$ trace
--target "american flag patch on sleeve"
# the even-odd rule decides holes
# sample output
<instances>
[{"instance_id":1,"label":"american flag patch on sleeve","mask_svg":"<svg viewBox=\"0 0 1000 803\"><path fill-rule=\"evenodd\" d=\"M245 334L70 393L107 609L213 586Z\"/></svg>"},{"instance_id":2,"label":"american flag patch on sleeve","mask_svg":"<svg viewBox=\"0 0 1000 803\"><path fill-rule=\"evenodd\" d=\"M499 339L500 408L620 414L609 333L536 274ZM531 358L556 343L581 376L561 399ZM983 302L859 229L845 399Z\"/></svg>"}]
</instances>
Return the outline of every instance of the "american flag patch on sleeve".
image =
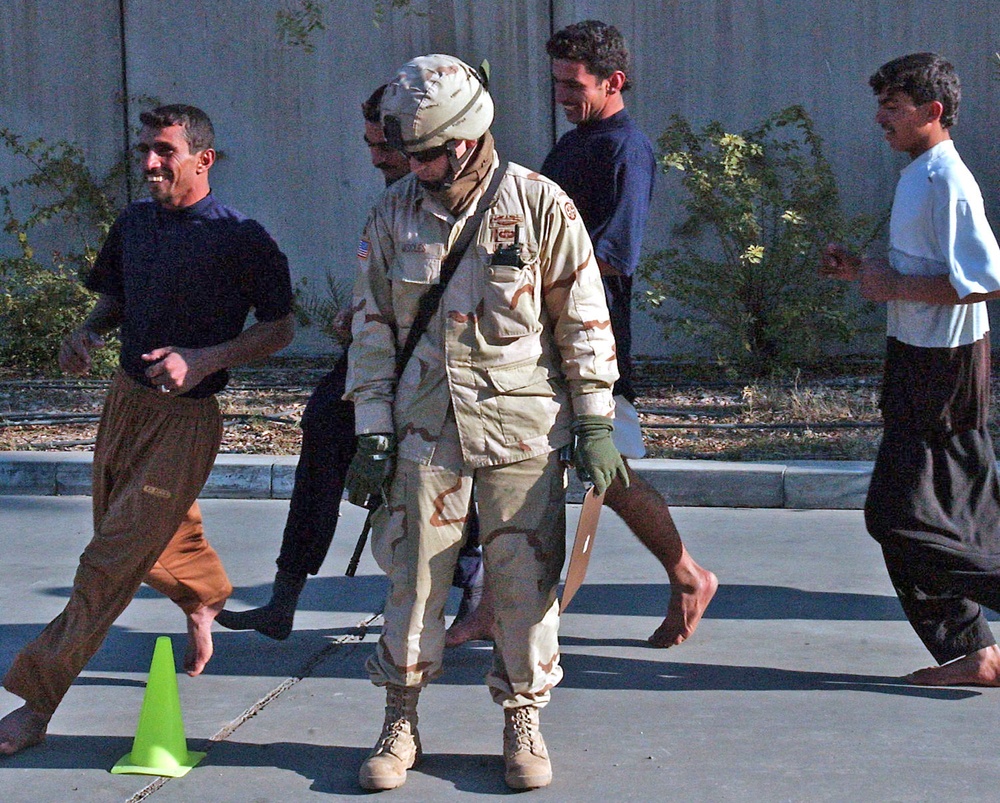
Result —
<instances>
[{"instance_id":1,"label":"american flag patch on sleeve","mask_svg":"<svg viewBox=\"0 0 1000 803\"><path fill-rule=\"evenodd\" d=\"M357 254L358 258L363 259L367 259L369 255L370 249L370 243L367 241L362 239L359 243Z\"/></svg>"}]
</instances>

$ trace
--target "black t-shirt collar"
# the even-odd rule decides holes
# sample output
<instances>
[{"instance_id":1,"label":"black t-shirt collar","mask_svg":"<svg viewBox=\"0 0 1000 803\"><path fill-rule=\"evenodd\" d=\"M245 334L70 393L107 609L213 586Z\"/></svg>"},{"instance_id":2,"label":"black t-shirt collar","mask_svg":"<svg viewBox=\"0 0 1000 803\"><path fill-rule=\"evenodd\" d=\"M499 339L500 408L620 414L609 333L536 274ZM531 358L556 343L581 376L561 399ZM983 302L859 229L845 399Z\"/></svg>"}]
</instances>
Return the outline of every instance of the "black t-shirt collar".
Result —
<instances>
[{"instance_id":1,"label":"black t-shirt collar","mask_svg":"<svg viewBox=\"0 0 1000 803\"><path fill-rule=\"evenodd\" d=\"M596 131L607 130L624 126L629 120L627 109L622 109L610 117L594 121L583 122L577 125L577 129L584 129L590 132Z\"/></svg>"},{"instance_id":2,"label":"black t-shirt collar","mask_svg":"<svg viewBox=\"0 0 1000 803\"><path fill-rule=\"evenodd\" d=\"M192 205L178 209L171 209L156 202L156 208L159 214L174 219L182 217L195 216L200 216L215 203L211 190L207 195Z\"/></svg>"}]
</instances>

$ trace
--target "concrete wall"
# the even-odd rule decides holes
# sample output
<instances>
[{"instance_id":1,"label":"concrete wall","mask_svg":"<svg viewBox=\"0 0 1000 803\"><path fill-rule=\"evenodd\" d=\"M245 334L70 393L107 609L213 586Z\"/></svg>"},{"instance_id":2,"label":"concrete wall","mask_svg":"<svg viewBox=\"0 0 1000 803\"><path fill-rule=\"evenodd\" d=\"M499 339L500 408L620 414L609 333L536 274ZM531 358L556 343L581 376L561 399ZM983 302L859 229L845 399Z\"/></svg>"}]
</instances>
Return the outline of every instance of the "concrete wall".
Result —
<instances>
[{"instance_id":1,"label":"concrete wall","mask_svg":"<svg viewBox=\"0 0 1000 803\"><path fill-rule=\"evenodd\" d=\"M536 167L566 123L553 111L544 44L551 31L578 19L597 17L619 25L634 52L636 88L627 98L629 108L654 140L674 111L700 124L716 118L734 131L749 127L777 108L800 102L814 116L840 180L844 200L856 211L873 212L887 208L902 158L889 152L873 122L874 104L865 79L883 61L913 50L937 50L952 58L963 80L965 98L955 140L980 181L993 217L1000 215L1000 166L996 165L994 143L1000 109L1000 79L990 57L1000 42L1000 19L993 0L968 0L957 12L930 0L783 0L669 0L612 4L563 0L414 0L411 13L389 12L379 28L373 24L371 3L328 2L327 31L316 34L313 54L280 44L273 19L278 0L216 0L194 4L169 4L152 0L125 0L124 23L110 0L79 0L70 16L61 0L8 0L0 5L0 125L35 136L76 140L99 166L112 163L122 144L124 123L115 96L123 86L121 35L124 31L127 93L201 105L212 115L225 157L212 172L216 193L266 224L288 253L296 277L316 281L328 267L348 280L353 271L353 254L366 211L381 189L361 140L359 104L398 65L419 52L448 51L472 63L490 60L499 115L493 131L508 158ZM661 178L646 243L648 250L666 243L677 208L676 180ZM653 324L640 318L636 351L655 353L663 347ZM7 181L19 168L7 159L0 161L0 181ZM325 346L305 333L296 341L299 351Z\"/></svg>"},{"instance_id":2,"label":"concrete wall","mask_svg":"<svg viewBox=\"0 0 1000 803\"><path fill-rule=\"evenodd\" d=\"M119 159L124 146L124 130L120 103L116 100L122 85L121 44L117 2L90 2L84 14L66 14L66 4L52 0L0 1L0 128L7 128L21 136L24 143L42 137L51 143L66 139L82 147L96 172L101 175ZM0 148L0 186L30 173L30 164ZM66 232L53 224L36 241L40 255L65 247ZM29 211L28 198L22 193L15 200L15 211L22 220ZM0 230L0 252L13 251L11 240ZM51 200L53 196L42 193L37 196L40 201Z\"/></svg>"},{"instance_id":3,"label":"concrete wall","mask_svg":"<svg viewBox=\"0 0 1000 803\"><path fill-rule=\"evenodd\" d=\"M7 127L29 138L69 139L81 145L100 168L106 168L116 160L123 143L123 127L116 95L121 88L122 74L118 8L116 2L81 2L82 13L66 14L66 3L55 0L5 0L0 6L0 127ZM5 181L19 169L4 153L0 158L0 179Z\"/></svg>"}]
</instances>

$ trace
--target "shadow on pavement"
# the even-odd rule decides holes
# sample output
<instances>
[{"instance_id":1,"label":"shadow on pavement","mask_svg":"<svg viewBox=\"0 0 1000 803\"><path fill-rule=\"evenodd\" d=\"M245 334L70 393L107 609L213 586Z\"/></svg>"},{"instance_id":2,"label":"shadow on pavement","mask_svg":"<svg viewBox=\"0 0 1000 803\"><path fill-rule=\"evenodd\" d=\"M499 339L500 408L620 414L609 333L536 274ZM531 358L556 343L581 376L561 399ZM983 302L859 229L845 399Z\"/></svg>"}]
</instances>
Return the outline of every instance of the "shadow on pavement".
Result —
<instances>
[{"instance_id":1,"label":"shadow on pavement","mask_svg":"<svg viewBox=\"0 0 1000 803\"><path fill-rule=\"evenodd\" d=\"M706 614L705 619L872 621L906 621L895 596L834 592L807 591L790 587L740 584L722 584ZM637 616L660 617L664 615L670 592L668 584L607 584L591 583L583 586L574 598L570 613L616 616ZM380 609L387 590L387 582L381 574L354 577L319 577L308 580L300 600L299 610L365 613ZM232 609L239 610L264 604L270 599L271 583L236 588L231 598ZM154 589L143 585L135 599L163 599ZM56 587L43 592L53 596L69 597L70 587Z\"/></svg>"},{"instance_id":2,"label":"shadow on pavement","mask_svg":"<svg viewBox=\"0 0 1000 803\"><path fill-rule=\"evenodd\" d=\"M365 613L380 610L388 589L388 583L384 575L359 575L353 578L345 577L313 577L307 582L299 601L298 611L336 611ZM230 605L235 611L266 604L271 597L272 585L270 581L264 584L236 587L230 599ZM142 585L134 599L164 599L164 597L149 586ZM62 586L36 592L68 599L72 587Z\"/></svg>"},{"instance_id":3,"label":"shadow on pavement","mask_svg":"<svg viewBox=\"0 0 1000 803\"><path fill-rule=\"evenodd\" d=\"M853 593L808 591L781 586L721 584L705 615L705 619L765 620L906 621L896 597ZM670 592L668 584L586 584L576 593L569 611L574 614L624 615L661 617L665 614Z\"/></svg>"},{"instance_id":4,"label":"shadow on pavement","mask_svg":"<svg viewBox=\"0 0 1000 803\"><path fill-rule=\"evenodd\" d=\"M189 749L208 753L193 772L210 772L212 767L273 768L296 773L311 782L310 791L345 796L364 796L368 794L358 787L356 771L369 752L371 746L357 747L290 742L252 743L229 740L217 742L190 739ZM132 738L100 736L60 736L56 734L49 736L43 745L8 758L0 758L3 765L21 770L107 770L132 749ZM503 765L498 746L497 755L425 753L419 767L411 771L451 781L458 790L490 794L510 793L503 781ZM132 776L139 787L152 782L156 776Z\"/></svg>"},{"instance_id":5,"label":"shadow on pavement","mask_svg":"<svg viewBox=\"0 0 1000 803\"><path fill-rule=\"evenodd\" d=\"M719 691L769 692L774 691L860 691L936 700L959 700L980 696L981 692L965 688L936 688L912 686L898 677L845 673L814 672L754 666L732 666L650 660L579 653L570 650L575 647L588 647L596 643L587 639L568 638L559 640L563 648L560 661L565 673L559 688L599 690L658 691L668 692ZM455 648L446 653L446 672L436 683L461 685L481 683L490 666L490 648L479 641L474 647ZM626 642L628 646L640 646L645 642Z\"/></svg>"},{"instance_id":6,"label":"shadow on pavement","mask_svg":"<svg viewBox=\"0 0 1000 803\"><path fill-rule=\"evenodd\" d=\"M662 660L663 652L648 648L644 641L629 639L590 639L563 636L564 687L598 690L713 691L847 690L939 699L963 699L979 693L960 689L930 689L911 686L893 677L786 670L751 666L718 666ZM303 602L306 610L360 613L359 626L295 631L285 642L275 642L254 632L232 632L217 628L214 634L216 652L206 674L224 676L295 677L366 679L364 662L373 649L378 627L360 627L361 618L381 608L387 582L381 574L355 578L337 577L314 578L307 584ZM767 620L905 621L895 597L866 594L806 591L784 586L722 585L705 619ZM569 615L636 616L661 617L670 588L661 584L591 584L583 587L573 602ZM156 634L115 627L87 667L90 672L146 674ZM490 666L490 647L480 642L446 652L446 673L440 682L461 685L479 685ZM0 660L9 663L16 651L41 631L42 625L0 625ZM242 603L252 605L267 601L270 584L239 589L234 596ZM136 679L83 676L76 682L88 685L137 685ZM175 657L184 653L185 635L173 632ZM154 591L144 587L139 597L161 598ZM48 590L51 595L65 596L69 589L61 587ZM448 605L451 613L457 601L457 591ZM595 650L616 653L612 655L594 654ZM177 614L178 631L184 620ZM671 658L684 656L673 650Z\"/></svg>"},{"instance_id":7,"label":"shadow on pavement","mask_svg":"<svg viewBox=\"0 0 1000 803\"><path fill-rule=\"evenodd\" d=\"M961 688L931 688L912 686L896 677L845 673L813 672L754 666L727 666L674 661L579 652L596 648L645 649L650 656L663 656L666 652L649 648L639 640L562 638L563 687L580 689L650 691L859 691L954 701L980 695L978 691ZM206 676L309 677L322 679L367 680L364 662L374 652L375 640L336 642L339 632L323 630L296 631L286 642L274 642L255 633L215 633L216 653L206 671ZM147 674L156 635L113 628L108 640L87 666L88 672ZM446 651L444 675L435 683L457 685L481 685L491 663L491 646L483 641ZM6 667L13 655L40 628L19 626L0 628L6 648L0 656ZM141 686L144 682L131 678L97 677L83 675L76 684L94 686ZM175 655L181 654L186 636L172 633ZM378 631L370 628L369 637Z\"/></svg>"}]
</instances>

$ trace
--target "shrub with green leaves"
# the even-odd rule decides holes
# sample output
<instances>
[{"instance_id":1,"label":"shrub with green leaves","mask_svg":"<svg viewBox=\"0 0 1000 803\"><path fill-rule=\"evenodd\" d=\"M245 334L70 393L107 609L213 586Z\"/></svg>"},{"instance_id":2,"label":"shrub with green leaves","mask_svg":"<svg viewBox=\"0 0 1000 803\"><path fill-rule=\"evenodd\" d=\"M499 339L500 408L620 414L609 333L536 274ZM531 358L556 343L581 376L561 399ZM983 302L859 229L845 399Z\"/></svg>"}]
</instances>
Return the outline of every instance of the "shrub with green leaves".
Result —
<instances>
[{"instance_id":1,"label":"shrub with green leaves","mask_svg":"<svg viewBox=\"0 0 1000 803\"><path fill-rule=\"evenodd\" d=\"M799 362L817 359L832 342L848 343L858 332L856 308L848 303L845 284L820 278L817 271L820 251L830 240L858 245L862 233L872 231L871 222L860 218L847 222L841 211L836 183L811 120L803 108L794 105L767 118L758 127L740 134L727 133L721 124L713 121L697 132L677 114L659 140L663 172L680 171L687 217L674 231L674 246L645 257L638 272L647 284L638 301L662 324L666 337L688 336L710 349L713 358L740 371L760 376L785 370ZM667 310L672 300L681 312Z\"/></svg>"},{"instance_id":2,"label":"shrub with green leaves","mask_svg":"<svg viewBox=\"0 0 1000 803\"><path fill-rule=\"evenodd\" d=\"M303 277L295 289L295 312L298 325L302 327L314 326L337 347L346 348L350 341L350 320L348 316L351 302L351 287L349 283L337 278L329 268L325 271L325 288L319 291L312 289L307 278Z\"/></svg>"},{"instance_id":3,"label":"shrub with green leaves","mask_svg":"<svg viewBox=\"0 0 1000 803\"><path fill-rule=\"evenodd\" d=\"M285 0L275 14L276 28L279 40L285 45L292 48L299 48L306 53L314 53L316 48L315 37L328 29L323 15L329 10L327 0ZM385 21L391 11L404 10L408 14L421 15L412 9L410 0L372 0L372 21L375 27L380 27Z\"/></svg>"},{"instance_id":4,"label":"shrub with green leaves","mask_svg":"<svg viewBox=\"0 0 1000 803\"><path fill-rule=\"evenodd\" d=\"M93 175L79 147L64 141L49 145L42 139L27 141L8 129L0 127L0 148L30 166L29 174L0 188L4 232L10 239L0 257L0 366L25 376L58 373L57 355L62 338L85 319L97 297L85 289L79 280L89 271L120 207L125 167L124 160L100 180ZM117 346L110 338L106 347L93 353L95 375L107 374L115 362ZM39 248L32 244L45 232L65 246L65 250L52 251L45 260L39 257Z\"/></svg>"}]
</instances>

